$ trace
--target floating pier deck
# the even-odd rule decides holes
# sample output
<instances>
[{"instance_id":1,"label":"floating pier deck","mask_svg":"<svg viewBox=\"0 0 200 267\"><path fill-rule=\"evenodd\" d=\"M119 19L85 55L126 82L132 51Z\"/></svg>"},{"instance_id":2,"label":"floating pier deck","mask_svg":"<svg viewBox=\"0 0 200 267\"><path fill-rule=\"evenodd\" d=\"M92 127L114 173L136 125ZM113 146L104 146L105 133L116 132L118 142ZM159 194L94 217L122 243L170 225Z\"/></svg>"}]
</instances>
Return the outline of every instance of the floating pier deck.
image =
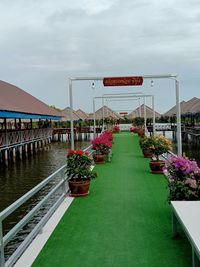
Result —
<instances>
[{"instance_id":1,"label":"floating pier deck","mask_svg":"<svg viewBox=\"0 0 200 267\"><path fill-rule=\"evenodd\" d=\"M176 239L172 239L171 224L171 210L167 200L167 191L165 179L163 175L151 174L149 170L149 159L143 158L138 143L138 137L129 133L121 133L114 136L113 155L112 162L94 167L98 173L98 178L92 182L89 196L84 198L79 198L75 199L61 220L32 266L35 267L77 267L81 266L88 267L122 267L120 266L129 267L174 267L176 266L187 267L191 265L191 249L186 237L183 235Z\"/></svg>"}]
</instances>

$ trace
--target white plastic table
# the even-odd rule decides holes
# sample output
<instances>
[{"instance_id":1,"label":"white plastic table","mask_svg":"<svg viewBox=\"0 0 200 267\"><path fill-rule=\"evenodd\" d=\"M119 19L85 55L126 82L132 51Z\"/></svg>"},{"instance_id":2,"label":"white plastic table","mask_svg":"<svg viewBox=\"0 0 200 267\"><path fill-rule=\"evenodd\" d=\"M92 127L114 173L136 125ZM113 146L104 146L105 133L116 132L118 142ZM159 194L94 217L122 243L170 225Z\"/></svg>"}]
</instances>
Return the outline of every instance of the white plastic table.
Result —
<instances>
[{"instance_id":1,"label":"white plastic table","mask_svg":"<svg viewBox=\"0 0 200 267\"><path fill-rule=\"evenodd\" d=\"M184 230L186 235L188 238L192 247L192 266L195 267L199 267L200 265L200 201L171 201L172 209L172 226L173 236L177 236L177 221L180 223Z\"/></svg>"}]
</instances>

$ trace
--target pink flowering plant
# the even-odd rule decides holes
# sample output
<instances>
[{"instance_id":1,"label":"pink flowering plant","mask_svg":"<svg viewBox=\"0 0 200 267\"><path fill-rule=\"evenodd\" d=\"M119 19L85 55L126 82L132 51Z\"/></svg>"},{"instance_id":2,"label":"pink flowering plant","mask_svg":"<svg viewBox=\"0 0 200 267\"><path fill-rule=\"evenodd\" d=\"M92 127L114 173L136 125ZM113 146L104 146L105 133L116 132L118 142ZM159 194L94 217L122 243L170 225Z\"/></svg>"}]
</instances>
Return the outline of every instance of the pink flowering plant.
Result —
<instances>
[{"instance_id":1,"label":"pink flowering plant","mask_svg":"<svg viewBox=\"0 0 200 267\"><path fill-rule=\"evenodd\" d=\"M96 154L107 154L105 155L109 154L109 152L112 146L112 133L108 132L104 132L102 135L96 138L92 141L92 147Z\"/></svg>"},{"instance_id":2,"label":"pink flowering plant","mask_svg":"<svg viewBox=\"0 0 200 267\"><path fill-rule=\"evenodd\" d=\"M190 160L181 156L171 155L169 155L167 160L165 162L164 173L166 176L168 181L169 195L168 199L169 201L174 200L199 200L200 198L200 169L197 164L198 163L194 160Z\"/></svg>"}]
</instances>

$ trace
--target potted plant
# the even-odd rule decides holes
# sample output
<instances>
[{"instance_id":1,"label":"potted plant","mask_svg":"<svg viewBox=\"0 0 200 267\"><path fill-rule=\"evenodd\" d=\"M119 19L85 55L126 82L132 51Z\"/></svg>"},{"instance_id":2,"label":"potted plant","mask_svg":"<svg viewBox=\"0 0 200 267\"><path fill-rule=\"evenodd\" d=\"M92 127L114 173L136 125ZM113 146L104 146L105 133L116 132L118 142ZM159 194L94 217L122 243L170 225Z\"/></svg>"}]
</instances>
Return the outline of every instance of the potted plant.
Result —
<instances>
[{"instance_id":1,"label":"potted plant","mask_svg":"<svg viewBox=\"0 0 200 267\"><path fill-rule=\"evenodd\" d=\"M145 136L144 123L144 118L138 117L136 117L135 119L134 117L133 124L134 125L136 126L136 134L137 132L139 137L143 137Z\"/></svg>"},{"instance_id":2,"label":"potted plant","mask_svg":"<svg viewBox=\"0 0 200 267\"><path fill-rule=\"evenodd\" d=\"M113 125L117 123L117 119L112 116L109 116L105 118L104 121L106 124L107 129L108 131L112 131L113 127Z\"/></svg>"},{"instance_id":3,"label":"potted plant","mask_svg":"<svg viewBox=\"0 0 200 267\"><path fill-rule=\"evenodd\" d=\"M67 161L67 165L66 172L69 177L69 182L70 196L76 197L79 196L84 196L88 195L89 192L90 180L96 177L98 175L92 169L93 161L92 157L90 157L87 153L82 150L69 150L68 152Z\"/></svg>"},{"instance_id":4,"label":"potted plant","mask_svg":"<svg viewBox=\"0 0 200 267\"><path fill-rule=\"evenodd\" d=\"M120 131L120 126L119 125L115 125L114 127L113 125L113 129L112 132L115 133L119 133Z\"/></svg>"},{"instance_id":5,"label":"potted plant","mask_svg":"<svg viewBox=\"0 0 200 267\"><path fill-rule=\"evenodd\" d=\"M194 160L190 160L182 156L171 155L170 154L165 162L164 171L164 173L168 182L169 194L168 199L169 201L176 200L200 200L200 169L197 164L198 163Z\"/></svg>"},{"instance_id":6,"label":"potted plant","mask_svg":"<svg viewBox=\"0 0 200 267\"><path fill-rule=\"evenodd\" d=\"M132 127L134 126L130 127L130 132L132 133L136 133L137 131L136 127Z\"/></svg>"},{"instance_id":7,"label":"potted plant","mask_svg":"<svg viewBox=\"0 0 200 267\"><path fill-rule=\"evenodd\" d=\"M153 153L150 148L151 148L152 144L153 144L152 139L153 138L149 137L145 136L145 137L139 139L139 143L143 153L144 157L149 158L151 158L153 155Z\"/></svg>"},{"instance_id":8,"label":"potted plant","mask_svg":"<svg viewBox=\"0 0 200 267\"><path fill-rule=\"evenodd\" d=\"M94 151L93 157L96 164L101 164L105 162L105 158L107 154L108 155L112 146L112 133L108 132L106 132L99 137L95 138L92 142L92 148Z\"/></svg>"},{"instance_id":9,"label":"potted plant","mask_svg":"<svg viewBox=\"0 0 200 267\"><path fill-rule=\"evenodd\" d=\"M157 135L149 137L152 144L149 148L155 158L150 161L150 168L152 173L163 173L164 161L159 159L159 156L172 150L172 145L171 141L166 138L162 135Z\"/></svg>"}]
</instances>

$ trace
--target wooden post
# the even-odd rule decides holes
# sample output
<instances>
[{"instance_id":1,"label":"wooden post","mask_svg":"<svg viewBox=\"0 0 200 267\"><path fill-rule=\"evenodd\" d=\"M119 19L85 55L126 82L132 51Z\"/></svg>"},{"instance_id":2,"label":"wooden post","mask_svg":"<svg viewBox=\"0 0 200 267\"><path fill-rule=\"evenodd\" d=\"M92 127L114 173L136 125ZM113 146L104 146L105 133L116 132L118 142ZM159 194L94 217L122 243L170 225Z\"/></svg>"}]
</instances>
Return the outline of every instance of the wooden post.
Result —
<instances>
[{"instance_id":1,"label":"wooden post","mask_svg":"<svg viewBox=\"0 0 200 267\"><path fill-rule=\"evenodd\" d=\"M19 158L22 159L22 146L19 146Z\"/></svg>"},{"instance_id":2,"label":"wooden post","mask_svg":"<svg viewBox=\"0 0 200 267\"><path fill-rule=\"evenodd\" d=\"M8 166L8 152L7 148L4 152L4 157L5 165Z\"/></svg>"},{"instance_id":3,"label":"wooden post","mask_svg":"<svg viewBox=\"0 0 200 267\"><path fill-rule=\"evenodd\" d=\"M12 151L13 153L13 162L17 161L16 160L16 148L14 146Z\"/></svg>"}]
</instances>

